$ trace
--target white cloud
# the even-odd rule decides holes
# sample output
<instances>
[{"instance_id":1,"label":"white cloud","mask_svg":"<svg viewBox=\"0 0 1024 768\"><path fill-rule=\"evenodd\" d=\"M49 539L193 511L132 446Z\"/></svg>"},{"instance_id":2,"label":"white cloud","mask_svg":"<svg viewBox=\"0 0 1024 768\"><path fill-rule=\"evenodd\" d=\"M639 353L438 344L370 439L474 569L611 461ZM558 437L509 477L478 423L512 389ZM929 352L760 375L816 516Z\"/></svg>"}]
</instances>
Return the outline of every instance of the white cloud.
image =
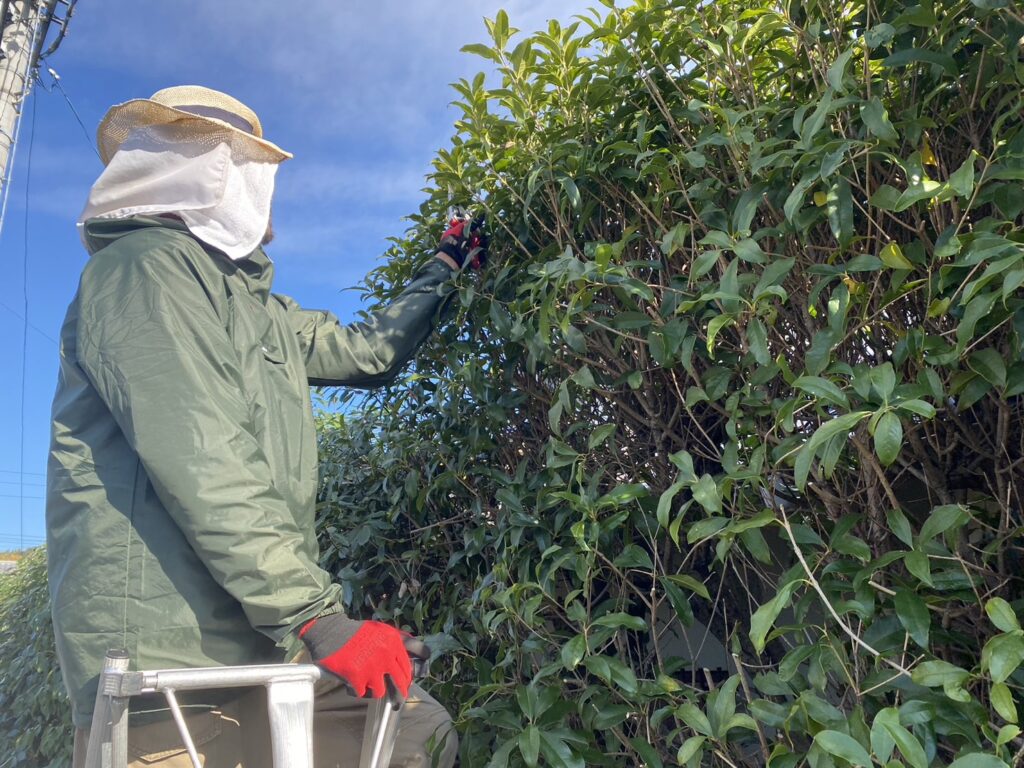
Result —
<instances>
[{"instance_id":1,"label":"white cloud","mask_svg":"<svg viewBox=\"0 0 1024 768\"><path fill-rule=\"evenodd\" d=\"M527 31L541 28L552 14L566 20L593 3L573 0L550 4L523 0L493 4L470 0L428 1L382 0L371 3L338 3L334 0L310 0L287 7L271 0L183 0L173 3L108 0L82 11L74 20L73 33L90 37L89 62L108 61L113 70L129 62L160 82L198 81L228 90L257 105L282 110L268 122L322 137L351 138L370 132L379 138L405 147L443 116L453 95L446 84L485 66L483 60L458 53L463 44L487 40L483 16L493 17L500 6L508 8L512 25ZM132 29L149 29L156 34L133 34Z\"/></svg>"}]
</instances>

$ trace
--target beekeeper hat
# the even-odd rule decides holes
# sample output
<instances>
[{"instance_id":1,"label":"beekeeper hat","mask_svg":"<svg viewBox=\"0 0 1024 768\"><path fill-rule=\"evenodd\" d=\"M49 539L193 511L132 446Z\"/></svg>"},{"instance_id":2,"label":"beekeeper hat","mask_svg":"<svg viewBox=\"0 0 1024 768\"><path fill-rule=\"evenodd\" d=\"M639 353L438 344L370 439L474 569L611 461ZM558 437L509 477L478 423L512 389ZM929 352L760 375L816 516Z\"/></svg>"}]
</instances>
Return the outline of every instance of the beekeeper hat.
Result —
<instances>
[{"instance_id":1,"label":"beekeeper hat","mask_svg":"<svg viewBox=\"0 0 1024 768\"><path fill-rule=\"evenodd\" d=\"M162 89L148 99L136 99L111 107L99 125L97 133L97 144L102 161L106 165L134 129L151 126L169 126L173 131L176 140L213 147L224 141L230 141L236 149L240 147L251 154L254 160L278 162L291 158L292 154L263 138L262 126L256 114L243 103L224 93L201 86L185 85Z\"/></svg>"}]
</instances>

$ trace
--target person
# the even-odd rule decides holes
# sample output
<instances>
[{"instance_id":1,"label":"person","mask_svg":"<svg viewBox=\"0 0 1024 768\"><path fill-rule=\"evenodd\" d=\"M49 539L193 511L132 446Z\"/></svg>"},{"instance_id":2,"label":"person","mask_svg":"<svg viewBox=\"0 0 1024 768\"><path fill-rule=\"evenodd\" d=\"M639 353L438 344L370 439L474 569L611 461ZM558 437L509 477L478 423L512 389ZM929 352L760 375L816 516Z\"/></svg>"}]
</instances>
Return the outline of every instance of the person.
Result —
<instances>
[{"instance_id":1,"label":"person","mask_svg":"<svg viewBox=\"0 0 1024 768\"><path fill-rule=\"evenodd\" d=\"M449 714L411 679L410 656L427 656L424 644L384 622L351 620L341 610L341 589L319 565L314 516L318 463L309 385L379 386L393 379L431 331L452 292L451 278L459 268L481 263L487 240L458 220L398 298L363 321L343 326L330 312L303 310L293 299L271 292L274 266L262 248L271 238L271 200L276 169L290 154L265 139L255 112L228 95L200 86L177 86L111 108L98 128L98 145L105 169L91 189L78 226L90 255L62 329L59 378L53 406L46 512L50 592L57 651L76 729L74 768L83 765L99 673L107 649L125 648L135 669L261 664L308 658L330 672L316 692L315 757L319 767L356 764L369 696L383 696L387 677L409 696L391 765L431 765L452 766L457 746ZM235 690L183 699L194 739L207 767L269 764L264 693ZM130 715L130 765L171 767L191 764L174 724L155 702L141 699Z\"/></svg>"}]
</instances>

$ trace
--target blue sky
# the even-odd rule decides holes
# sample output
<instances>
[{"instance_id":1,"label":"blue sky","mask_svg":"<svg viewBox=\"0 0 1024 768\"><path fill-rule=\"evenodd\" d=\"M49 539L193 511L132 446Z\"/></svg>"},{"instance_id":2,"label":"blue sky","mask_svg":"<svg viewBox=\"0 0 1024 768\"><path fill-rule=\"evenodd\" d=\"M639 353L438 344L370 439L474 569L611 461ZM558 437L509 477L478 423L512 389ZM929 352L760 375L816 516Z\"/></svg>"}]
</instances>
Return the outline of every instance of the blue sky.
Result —
<instances>
[{"instance_id":1,"label":"blue sky","mask_svg":"<svg viewBox=\"0 0 1024 768\"><path fill-rule=\"evenodd\" d=\"M513 26L528 32L542 28L549 17L567 21L597 1L386 0L341 3L325 0L288 4L266 0L107 0L80 3L62 47L45 65L54 68L87 130L88 137L45 70L26 110L0 243L0 350L4 371L0 378L0 551L41 543L44 536L43 501L50 403L56 383L59 328L86 258L74 227L88 189L102 168L92 146L94 129L110 104L147 96L168 85L194 83L228 91L259 113L267 137L296 155L278 173L275 207L276 240L269 250L277 265L275 290L294 296L305 306L331 309L347 320L359 309L358 295L349 289L377 264L388 237L404 230L403 216L418 209L424 178L436 149L447 145L457 116L449 83L486 68L485 60L458 52L464 44L488 40L483 20L504 7ZM28 304L27 345L23 345L25 292Z\"/></svg>"}]
</instances>

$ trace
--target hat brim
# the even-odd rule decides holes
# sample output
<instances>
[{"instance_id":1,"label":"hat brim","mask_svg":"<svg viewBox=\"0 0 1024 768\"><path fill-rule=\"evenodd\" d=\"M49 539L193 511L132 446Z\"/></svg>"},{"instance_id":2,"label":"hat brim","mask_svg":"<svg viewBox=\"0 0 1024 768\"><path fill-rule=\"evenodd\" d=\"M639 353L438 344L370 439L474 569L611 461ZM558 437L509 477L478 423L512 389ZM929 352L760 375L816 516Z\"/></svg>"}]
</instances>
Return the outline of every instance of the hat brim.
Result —
<instances>
[{"instance_id":1,"label":"hat brim","mask_svg":"<svg viewBox=\"0 0 1024 768\"><path fill-rule=\"evenodd\" d=\"M147 99L136 99L111 107L100 123L97 132L97 145L102 162L107 166L113 156L127 139L132 131L139 128L176 123L182 123L186 135L191 133L198 139L218 134L240 141L241 145L251 150L254 159L277 162L292 158L292 154L282 149L275 144L238 128L225 121L181 110Z\"/></svg>"}]
</instances>

